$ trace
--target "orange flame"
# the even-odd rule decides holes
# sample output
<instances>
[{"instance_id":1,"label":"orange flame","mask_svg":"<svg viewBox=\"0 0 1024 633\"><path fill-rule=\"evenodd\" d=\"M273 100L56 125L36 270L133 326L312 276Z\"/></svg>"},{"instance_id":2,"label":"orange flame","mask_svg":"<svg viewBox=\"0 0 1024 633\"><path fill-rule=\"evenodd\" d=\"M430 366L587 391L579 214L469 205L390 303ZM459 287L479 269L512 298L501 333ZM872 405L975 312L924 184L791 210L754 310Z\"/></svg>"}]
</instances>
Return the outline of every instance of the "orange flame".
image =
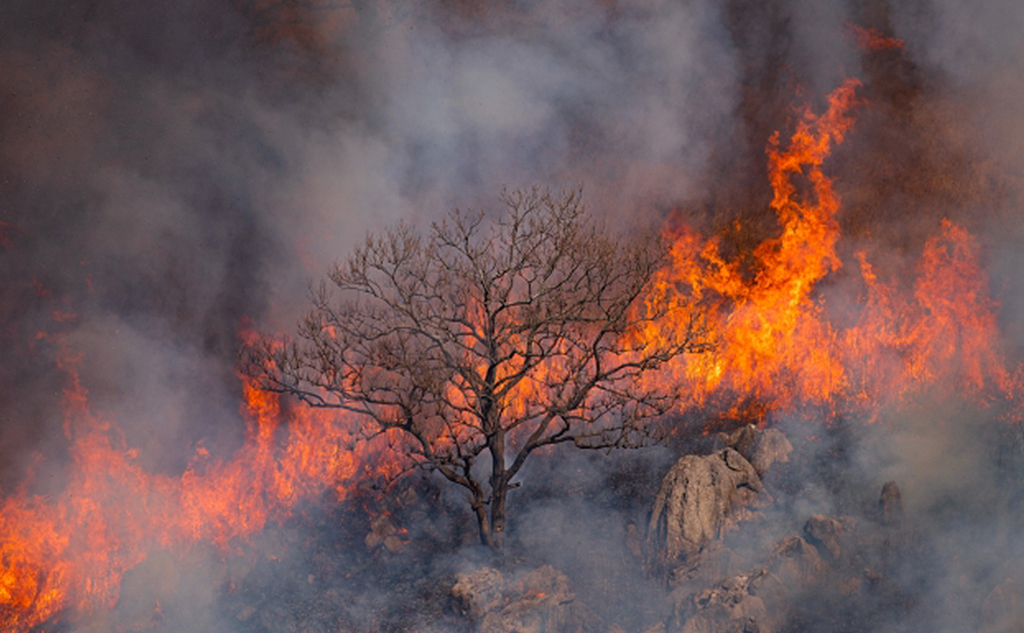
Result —
<instances>
[{"instance_id":1,"label":"orange flame","mask_svg":"<svg viewBox=\"0 0 1024 633\"><path fill-rule=\"evenodd\" d=\"M848 30L856 40L859 47L864 51L876 52L886 50L900 49L904 47L904 42L897 38L886 36L874 28L864 27L848 22L845 23Z\"/></svg>"},{"instance_id":2,"label":"orange flame","mask_svg":"<svg viewBox=\"0 0 1024 633\"><path fill-rule=\"evenodd\" d=\"M973 237L964 229L948 221L942 221L940 236L928 240L918 266L918 276L911 293L900 293L896 287L879 282L863 254L858 253L867 290L866 306L857 325L843 334L848 366L855 368L860 399L880 403L899 398L941 381L957 386L970 395L984 399L988 390L1008 399L1014 399L1019 379L1010 370L1003 354L996 317L997 303L991 299L985 274L979 262L979 248Z\"/></svg>"},{"instance_id":3,"label":"orange flame","mask_svg":"<svg viewBox=\"0 0 1024 633\"><path fill-rule=\"evenodd\" d=\"M771 203L781 226L781 236L764 241L754 252L757 267L752 277L743 275L738 263L724 260L716 239L705 241L687 231L671 237L671 264L656 278L655 295L687 294L703 303L718 350L711 354L683 357L655 380L681 385L684 410L705 404L710 396L753 398L767 411L791 409L803 405L851 405L877 410L944 379L981 398L988 389L1012 399L1018 380L1001 354L995 302L990 297L976 242L965 229L944 220L940 235L926 243L912 294L879 281L864 252L856 253L866 291L856 325L840 330L829 321L825 297L814 292L819 282L842 267L838 254L840 200L821 168L824 161L853 125L848 114L858 82L849 79L829 97L829 109L820 117L806 110L789 145L782 150L776 133L768 144L769 176L774 193ZM649 340L690 321L685 312L639 334ZM800 196L796 176L808 181L810 192Z\"/></svg>"},{"instance_id":4,"label":"orange flame","mask_svg":"<svg viewBox=\"0 0 1024 633\"><path fill-rule=\"evenodd\" d=\"M60 361L71 382L63 397L66 411L65 430L71 443L73 465L66 489L53 500L20 492L3 500L0 509L0 631L22 631L41 623L66 608L85 613L116 604L121 576L157 548L183 552L200 541L226 548L230 542L261 532L268 521L288 518L298 503L332 487L338 499L347 497L357 477L371 469L375 475L394 476L403 468L396 451L383 454L381 443L357 444L360 427L347 417L301 408L284 417L277 395L259 391L246 382L243 412L248 425L245 445L228 461L208 460L209 452L201 447L181 477L149 474L137 464L136 452L125 448L114 427L90 412L87 397L76 370L77 358L65 352Z\"/></svg>"},{"instance_id":5,"label":"orange flame","mask_svg":"<svg viewBox=\"0 0 1024 633\"><path fill-rule=\"evenodd\" d=\"M781 236L763 242L754 252L758 268L752 280L745 278L737 263L723 260L716 239L703 243L694 235L684 234L675 239L671 250L672 264L655 280L657 293L672 293L682 286L710 309L710 327L719 345L715 354L686 357L673 370L672 380L682 380L689 404L701 404L708 394L722 389L756 396L785 408L809 400L828 400L843 381L843 370L833 345L834 336L811 293L818 281L841 266L835 247L839 237L839 227L835 217L840 205L830 179L822 172L822 165L834 144L840 142L853 123L847 113L854 101L855 80L848 81L830 96L828 112L819 117L806 110L788 148L781 150L777 134L772 137L768 148L770 180L775 194L771 202L782 226ZM800 201L792 176L804 173L814 193L810 201ZM667 328L685 325L687 317L663 324Z\"/></svg>"}]
</instances>

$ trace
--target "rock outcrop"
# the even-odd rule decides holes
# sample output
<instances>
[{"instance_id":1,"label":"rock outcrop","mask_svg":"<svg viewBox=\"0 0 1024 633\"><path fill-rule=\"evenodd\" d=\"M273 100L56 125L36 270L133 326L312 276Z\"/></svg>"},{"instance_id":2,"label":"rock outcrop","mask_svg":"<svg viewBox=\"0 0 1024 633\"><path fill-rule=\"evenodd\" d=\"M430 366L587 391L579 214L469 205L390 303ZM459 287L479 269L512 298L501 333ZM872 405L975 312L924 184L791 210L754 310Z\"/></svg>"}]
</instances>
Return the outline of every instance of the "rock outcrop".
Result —
<instances>
[{"instance_id":1,"label":"rock outcrop","mask_svg":"<svg viewBox=\"0 0 1024 633\"><path fill-rule=\"evenodd\" d=\"M648 530L648 537L669 561L697 554L709 540L718 538L731 522L739 518L735 514L737 509L752 504L763 492L763 487L759 476L750 462L734 449L727 448L705 456L687 455L678 460L664 478L654 506Z\"/></svg>"},{"instance_id":2,"label":"rock outcrop","mask_svg":"<svg viewBox=\"0 0 1024 633\"><path fill-rule=\"evenodd\" d=\"M882 522L889 525L894 525L899 524L902 520L903 515L902 502L902 494L898 486L895 481L889 481L884 484L880 494L879 503L879 510Z\"/></svg>"},{"instance_id":3,"label":"rock outcrop","mask_svg":"<svg viewBox=\"0 0 1024 633\"><path fill-rule=\"evenodd\" d=\"M825 630L855 622L861 631L895 618L913 608L913 601L903 586L900 573L914 557L902 515L902 498L898 486L893 481L883 485L876 510L862 517L815 515L806 518L799 533L780 538L755 555L744 546L734 551L721 535L755 513L756 508L772 500L760 479L772 464L788 460L792 446L780 432L748 426L718 438L724 447L707 456L689 455L680 458L664 478L652 511L647 546L671 590L672 616L664 622L666 633L769 633L813 623ZM985 608L987 630L1001 631L1018 616L1009 582L992 593ZM747 532L757 543L761 535L752 529Z\"/></svg>"}]
</instances>

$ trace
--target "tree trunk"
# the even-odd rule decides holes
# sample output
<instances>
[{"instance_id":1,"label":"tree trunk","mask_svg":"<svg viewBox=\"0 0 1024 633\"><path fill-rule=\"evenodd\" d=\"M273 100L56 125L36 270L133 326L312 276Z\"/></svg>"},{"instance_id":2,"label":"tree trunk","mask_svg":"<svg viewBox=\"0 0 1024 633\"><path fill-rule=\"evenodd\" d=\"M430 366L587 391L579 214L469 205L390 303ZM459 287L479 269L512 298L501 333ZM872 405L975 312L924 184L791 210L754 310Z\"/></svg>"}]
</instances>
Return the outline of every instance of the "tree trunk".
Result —
<instances>
[{"instance_id":1,"label":"tree trunk","mask_svg":"<svg viewBox=\"0 0 1024 633\"><path fill-rule=\"evenodd\" d=\"M491 516L491 524L492 528L491 539L491 546L496 552L503 552L504 543L506 503L508 489L506 484L502 483L500 486L492 491Z\"/></svg>"},{"instance_id":2,"label":"tree trunk","mask_svg":"<svg viewBox=\"0 0 1024 633\"><path fill-rule=\"evenodd\" d=\"M503 551L504 541L506 500L508 491L506 477L504 447L505 449L504 431L499 428L495 434L491 449L492 461L490 517L491 532L490 537L490 545L492 549L499 553Z\"/></svg>"},{"instance_id":3,"label":"tree trunk","mask_svg":"<svg viewBox=\"0 0 1024 633\"><path fill-rule=\"evenodd\" d=\"M491 527L488 516L487 510L481 498L474 498L471 504L477 519L481 544L488 547L492 547L492 534Z\"/></svg>"}]
</instances>

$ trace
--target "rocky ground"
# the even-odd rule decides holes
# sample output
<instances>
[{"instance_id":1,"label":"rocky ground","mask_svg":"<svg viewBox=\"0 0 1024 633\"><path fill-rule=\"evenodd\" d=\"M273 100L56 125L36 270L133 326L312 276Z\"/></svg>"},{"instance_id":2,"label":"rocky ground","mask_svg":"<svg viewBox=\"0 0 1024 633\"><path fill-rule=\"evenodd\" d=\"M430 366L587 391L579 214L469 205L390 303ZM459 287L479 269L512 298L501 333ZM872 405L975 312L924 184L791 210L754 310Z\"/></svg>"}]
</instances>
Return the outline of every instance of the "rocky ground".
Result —
<instances>
[{"instance_id":1,"label":"rocky ground","mask_svg":"<svg viewBox=\"0 0 1024 633\"><path fill-rule=\"evenodd\" d=\"M884 482L874 498L854 515L807 514L789 534L773 529L781 523L769 479L774 465L788 463L793 446L781 432L746 426L730 434L721 434L699 454L684 454L668 470L653 501L644 539L627 529L627 545L649 576L660 579L665 608L600 618L585 603L594 597L578 595L561 572L544 566L511 577L487 568L457 575L452 592L476 630L491 633L566 631L662 633L771 633L971 630L986 633L1024 631L1024 592L1019 578L987 578L984 583L964 583L952 606L935 604L949 571L940 567L958 560L957 551L935 552L936 540L904 516L902 492L897 482ZM557 588L539 594L532 587L545 585ZM791 507L784 511L791 520L799 517ZM785 488L785 476L777 480Z\"/></svg>"}]
</instances>

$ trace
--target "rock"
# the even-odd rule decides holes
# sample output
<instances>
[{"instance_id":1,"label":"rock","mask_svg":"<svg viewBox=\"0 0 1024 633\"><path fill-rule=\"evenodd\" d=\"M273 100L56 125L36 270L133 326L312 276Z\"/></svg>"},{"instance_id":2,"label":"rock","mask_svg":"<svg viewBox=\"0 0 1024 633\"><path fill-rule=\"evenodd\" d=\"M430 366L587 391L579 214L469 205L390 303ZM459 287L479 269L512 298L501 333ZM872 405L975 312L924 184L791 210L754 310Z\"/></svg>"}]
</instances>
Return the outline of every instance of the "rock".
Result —
<instances>
[{"instance_id":1,"label":"rock","mask_svg":"<svg viewBox=\"0 0 1024 633\"><path fill-rule=\"evenodd\" d=\"M697 594L677 614L675 620L683 624L678 630L682 633L771 633L772 629L764 602L756 594L756 583L765 576L763 571L750 574L742 574L731 577L720 584Z\"/></svg>"},{"instance_id":2,"label":"rock","mask_svg":"<svg viewBox=\"0 0 1024 633\"><path fill-rule=\"evenodd\" d=\"M759 430L753 425L747 425L730 434L722 436L727 446L735 450L751 463L758 475L762 477L773 463L789 461L789 456L793 449L792 445L781 431L774 429Z\"/></svg>"},{"instance_id":3,"label":"rock","mask_svg":"<svg viewBox=\"0 0 1024 633\"><path fill-rule=\"evenodd\" d=\"M675 560L682 556L691 556L699 552L707 542L720 536L737 508L755 502L763 490L760 478L752 465L735 449L727 448L706 456L687 455L681 458L667 473L657 496L648 530L648 540L657 542L659 549L663 546L667 560Z\"/></svg>"},{"instance_id":4,"label":"rock","mask_svg":"<svg viewBox=\"0 0 1024 633\"><path fill-rule=\"evenodd\" d=\"M733 567L735 562L733 554L720 540L707 542L698 556L692 556L672 565L667 576L668 585L678 596L692 594L705 588L725 577L731 572L737 571Z\"/></svg>"},{"instance_id":5,"label":"rock","mask_svg":"<svg viewBox=\"0 0 1024 633\"><path fill-rule=\"evenodd\" d=\"M366 546L368 550L373 550L382 545L389 551L393 553L400 553L406 543L398 536L399 530L391 521L387 514L378 517L372 522L370 531L366 536L364 540Z\"/></svg>"},{"instance_id":6,"label":"rock","mask_svg":"<svg viewBox=\"0 0 1024 633\"><path fill-rule=\"evenodd\" d=\"M839 540L844 531L844 526L839 520L821 515L814 515L808 519L803 528L804 535L807 540L821 551L823 549L832 561L838 560L842 552Z\"/></svg>"},{"instance_id":7,"label":"rock","mask_svg":"<svg viewBox=\"0 0 1024 633\"><path fill-rule=\"evenodd\" d=\"M881 491L879 501L879 508L883 523L890 524L896 524L901 522L903 514L901 492L895 481L889 481L884 484Z\"/></svg>"},{"instance_id":8,"label":"rock","mask_svg":"<svg viewBox=\"0 0 1024 633\"><path fill-rule=\"evenodd\" d=\"M461 603L464 612L474 621L474 630L480 633L575 633L582 630L582 616L574 607L575 595L566 576L548 564L526 574L516 581L509 581L498 570L487 568L468 574L460 574L451 594Z\"/></svg>"},{"instance_id":9,"label":"rock","mask_svg":"<svg viewBox=\"0 0 1024 633\"><path fill-rule=\"evenodd\" d=\"M405 545L405 541L394 535L389 535L384 539L383 544L385 549L392 553L401 553Z\"/></svg>"},{"instance_id":10,"label":"rock","mask_svg":"<svg viewBox=\"0 0 1024 633\"><path fill-rule=\"evenodd\" d=\"M458 575L456 584L452 588L451 593L459 602L463 612L475 620L481 619L489 612L501 606L504 602L503 590L504 586L504 580L502 575L498 570L491 568L485 568L475 572Z\"/></svg>"},{"instance_id":11,"label":"rock","mask_svg":"<svg viewBox=\"0 0 1024 633\"><path fill-rule=\"evenodd\" d=\"M725 446L732 448L749 460L748 456L752 454L759 432L755 425L747 424L737 429L731 433L720 433L719 437L725 442Z\"/></svg>"},{"instance_id":12,"label":"rock","mask_svg":"<svg viewBox=\"0 0 1024 633\"><path fill-rule=\"evenodd\" d=\"M809 585L820 580L826 568L817 549L800 536L793 535L782 539L771 548L768 563L775 575L785 587L796 587Z\"/></svg>"}]
</instances>

